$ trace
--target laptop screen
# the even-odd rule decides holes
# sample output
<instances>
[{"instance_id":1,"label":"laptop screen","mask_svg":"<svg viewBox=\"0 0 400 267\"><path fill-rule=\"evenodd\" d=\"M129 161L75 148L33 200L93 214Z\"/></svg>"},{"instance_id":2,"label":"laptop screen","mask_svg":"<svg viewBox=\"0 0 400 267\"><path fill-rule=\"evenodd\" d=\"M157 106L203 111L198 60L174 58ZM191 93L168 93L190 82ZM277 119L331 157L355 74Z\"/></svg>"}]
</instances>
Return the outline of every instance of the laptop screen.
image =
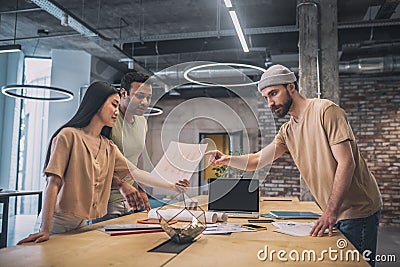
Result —
<instances>
[{"instance_id":1,"label":"laptop screen","mask_svg":"<svg viewBox=\"0 0 400 267\"><path fill-rule=\"evenodd\" d=\"M228 178L209 179L209 198L208 209L218 211L232 211L259 212L259 185L258 180L254 179L248 179L240 178L242 179Z\"/></svg>"}]
</instances>

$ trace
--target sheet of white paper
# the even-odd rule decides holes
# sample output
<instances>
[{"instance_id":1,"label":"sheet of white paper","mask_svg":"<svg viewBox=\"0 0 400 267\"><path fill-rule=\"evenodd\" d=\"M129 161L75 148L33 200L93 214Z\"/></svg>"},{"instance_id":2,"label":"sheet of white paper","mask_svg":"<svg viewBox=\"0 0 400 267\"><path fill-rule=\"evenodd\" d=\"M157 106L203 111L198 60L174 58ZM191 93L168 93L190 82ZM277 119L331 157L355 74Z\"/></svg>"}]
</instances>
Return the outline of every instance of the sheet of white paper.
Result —
<instances>
[{"instance_id":1,"label":"sheet of white paper","mask_svg":"<svg viewBox=\"0 0 400 267\"><path fill-rule=\"evenodd\" d=\"M185 179L190 180L193 173L197 170L199 163L203 156L207 147L207 144L189 144L172 141L169 145L165 153L161 159L151 173L155 177L161 178L174 183L180 180Z\"/></svg>"},{"instance_id":2,"label":"sheet of white paper","mask_svg":"<svg viewBox=\"0 0 400 267\"><path fill-rule=\"evenodd\" d=\"M242 228L240 224L232 224L226 223L228 224L221 224L207 225L207 227L203 232L204 235L221 234L227 234L237 232L254 232L255 230L248 229L246 228Z\"/></svg>"},{"instance_id":3,"label":"sheet of white paper","mask_svg":"<svg viewBox=\"0 0 400 267\"><path fill-rule=\"evenodd\" d=\"M308 236L312 228L312 226L306 225L297 225L297 226L289 228L276 229L273 231L277 232L290 235L293 236Z\"/></svg>"},{"instance_id":4,"label":"sheet of white paper","mask_svg":"<svg viewBox=\"0 0 400 267\"><path fill-rule=\"evenodd\" d=\"M287 221L283 222L274 222L271 224L280 229L288 229L302 227L302 226L309 227L311 231L311 229L314 225L314 223L312 222L300 222Z\"/></svg>"},{"instance_id":5,"label":"sheet of white paper","mask_svg":"<svg viewBox=\"0 0 400 267\"><path fill-rule=\"evenodd\" d=\"M314 225L314 222L273 222L272 224L278 228L273 231L277 232L294 236L309 236L309 234ZM325 233L328 233L328 230L326 230Z\"/></svg>"}]
</instances>

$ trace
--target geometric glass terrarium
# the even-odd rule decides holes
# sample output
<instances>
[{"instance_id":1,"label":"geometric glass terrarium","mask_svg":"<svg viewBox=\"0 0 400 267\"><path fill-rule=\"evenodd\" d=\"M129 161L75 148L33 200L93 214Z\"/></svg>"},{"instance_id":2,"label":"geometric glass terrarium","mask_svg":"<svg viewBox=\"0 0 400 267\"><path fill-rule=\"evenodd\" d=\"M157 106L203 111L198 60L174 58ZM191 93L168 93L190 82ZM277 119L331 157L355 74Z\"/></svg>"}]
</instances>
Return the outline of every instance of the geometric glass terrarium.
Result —
<instances>
[{"instance_id":1,"label":"geometric glass terrarium","mask_svg":"<svg viewBox=\"0 0 400 267\"><path fill-rule=\"evenodd\" d=\"M157 209L156 212L162 228L170 237L172 241L182 244L194 241L206 228L206 216L204 210L197 206L197 202L183 193L176 196L163 206Z\"/></svg>"}]
</instances>

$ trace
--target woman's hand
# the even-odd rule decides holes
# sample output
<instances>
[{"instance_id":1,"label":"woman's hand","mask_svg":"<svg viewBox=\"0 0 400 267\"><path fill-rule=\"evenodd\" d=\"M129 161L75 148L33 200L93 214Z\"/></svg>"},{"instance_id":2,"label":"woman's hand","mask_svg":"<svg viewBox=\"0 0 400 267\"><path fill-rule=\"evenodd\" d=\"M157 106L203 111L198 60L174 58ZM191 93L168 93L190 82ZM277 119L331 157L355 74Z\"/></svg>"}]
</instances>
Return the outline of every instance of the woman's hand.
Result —
<instances>
[{"instance_id":1,"label":"woman's hand","mask_svg":"<svg viewBox=\"0 0 400 267\"><path fill-rule=\"evenodd\" d=\"M43 231L37 233L31 234L27 237L19 241L17 244L18 245L29 242L33 242L38 243L43 242L49 240L50 236L51 235L47 232Z\"/></svg>"},{"instance_id":2,"label":"woman's hand","mask_svg":"<svg viewBox=\"0 0 400 267\"><path fill-rule=\"evenodd\" d=\"M43 242L49 240L50 236L50 231L52 223L52 219L55 207L57 196L62 184L61 177L54 175L47 175L47 182L45 190L45 196L43 204L42 213L42 219L40 231L36 233L32 234L25 238L19 241L17 244L18 245L29 242L33 242L38 243Z\"/></svg>"},{"instance_id":3,"label":"woman's hand","mask_svg":"<svg viewBox=\"0 0 400 267\"><path fill-rule=\"evenodd\" d=\"M151 209L150 204L148 200L148 197L146 191L139 186L139 190L138 188L139 193L141 196L143 200L144 206L146 211L149 211Z\"/></svg>"},{"instance_id":4,"label":"woman's hand","mask_svg":"<svg viewBox=\"0 0 400 267\"><path fill-rule=\"evenodd\" d=\"M135 210L140 210L143 205L146 209L150 206L146 195L146 199L143 199L143 195L139 192L140 191L130 184L124 181L120 184L119 190L121 194L126 200L130 206L131 207Z\"/></svg>"},{"instance_id":5,"label":"woman's hand","mask_svg":"<svg viewBox=\"0 0 400 267\"><path fill-rule=\"evenodd\" d=\"M180 193L183 193L187 191L189 186L190 186L190 182L188 180L184 179L182 180L180 180L174 184L175 188L176 191Z\"/></svg>"}]
</instances>

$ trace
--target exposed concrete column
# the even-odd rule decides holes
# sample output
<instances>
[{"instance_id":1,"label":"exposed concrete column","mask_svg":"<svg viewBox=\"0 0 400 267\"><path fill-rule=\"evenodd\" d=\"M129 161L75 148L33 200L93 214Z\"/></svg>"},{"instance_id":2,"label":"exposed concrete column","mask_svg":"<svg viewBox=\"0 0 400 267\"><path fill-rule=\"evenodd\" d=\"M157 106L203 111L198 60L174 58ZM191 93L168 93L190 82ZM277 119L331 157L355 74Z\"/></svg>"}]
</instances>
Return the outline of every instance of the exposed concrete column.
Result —
<instances>
[{"instance_id":1,"label":"exposed concrete column","mask_svg":"<svg viewBox=\"0 0 400 267\"><path fill-rule=\"evenodd\" d=\"M337 14L337 0L325 0L321 2L317 0L298 0L298 4L297 8L298 12L299 40L299 81L300 91L303 96L310 97L322 97L333 101L339 104L338 67L338 47Z\"/></svg>"},{"instance_id":2,"label":"exposed concrete column","mask_svg":"<svg viewBox=\"0 0 400 267\"><path fill-rule=\"evenodd\" d=\"M318 97L329 99L339 104L338 67L338 46L337 23L337 0L326 0L322 1L314 0L298 0L297 3L299 34L299 82L300 92L303 96L311 98ZM300 178L300 198L303 200L311 200L312 196L304 180Z\"/></svg>"},{"instance_id":3,"label":"exposed concrete column","mask_svg":"<svg viewBox=\"0 0 400 267\"><path fill-rule=\"evenodd\" d=\"M314 98L318 97L319 87L319 64L318 60L319 36L319 10L318 3L313 0L297 0L297 10L299 33L299 41L298 45L299 49L299 86L301 95L310 98ZM314 200L307 186L300 175L300 200Z\"/></svg>"},{"instance_id":4,"label":"exposed concrete column","mask_svg":"<svg viewBox=\"0 0 400 267\"><path fill-rule=\"evenodd\" d=\"M320 23L321 32L320 30L321 60L320 64L321 70L321 97L332 101L338 104L340 100L339 97L338 56L338 33L337 26L338 22L337 15L337 0L324 0L320 7L321 18Z\"/></svg>"},{"instance_id":5,"label":"exposed concrete column","mask_svg":"<svg viewBox=\"0 0 400 267\"><path fill-rule=\"evenodd\" d=\"M298 0L297 3L299 35L299 41L298 45L299 49L299 82L300 92L303 96L311 98L318 97L317 93L319 85L318 60L318 44L319 24L318 19L319 7L315 0Z\"/></svg>"}]
</instances>

